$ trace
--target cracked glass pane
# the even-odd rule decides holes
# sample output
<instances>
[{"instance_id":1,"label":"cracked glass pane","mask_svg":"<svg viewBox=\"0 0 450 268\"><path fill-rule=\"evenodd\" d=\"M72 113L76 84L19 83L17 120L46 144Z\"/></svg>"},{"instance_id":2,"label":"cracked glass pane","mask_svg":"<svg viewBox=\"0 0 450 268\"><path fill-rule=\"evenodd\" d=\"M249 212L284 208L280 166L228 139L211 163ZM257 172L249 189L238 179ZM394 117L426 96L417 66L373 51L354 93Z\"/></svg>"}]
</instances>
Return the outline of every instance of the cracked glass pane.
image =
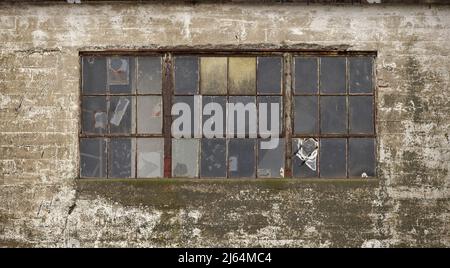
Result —
<instances>
[{"instance_id":1,"label":"cracked glass pane","mask_svg":"<svg viewBox=\"0 0 450 268\"><path fill-rule=\"evenodd\" d=\"M278 140L278 144L275 148L265 149L267 145L262 148L262 143L270 142L270 139L258 139L258 161L257 176L260 178L280 178L284 172L284 168L285 164L284 161L285 157L284 156L285 152L284 139L280 138Z\"/></svg>"},{"instance_id":2,"label":"cracked glass pane","mask_svg":"<svg viewBox=\"0 0 450 268\"><path fill-rule=\"evenodd\" d=\"M246 95L244 94L252 95L256 93L256 57L229 57L229 69L228 80L229 94L232 95Z\"/></svg>"},{"instance_id":3,"label":"cracked glass pane","mask_svg":"<svg viewBox=\"0 0 450 268\"><path fill-rule=\"evenodd\" d=\"M227 73L228 61L227 57L201 57L200 60L201 77L200 81L201 85L201 94L218 95L227 95Z\"/></svg>"},{"instance_id":4,"label":"cracked glass pane","mask_svg":"<svg viewBox=\"0 0 450 268\"><path fill-rule=\"evenodd\" d=\"M175 59L175 68L174 66L175 74L175 94L181 94L192 95L198 93L198 82L199 78L198 61L198 57L194 56L176 56Z\"/></svg>"},{"instance_id":5,"label":"cracked glass pane","mask_svg":"<svg viewBox=\"0 0 450 268\"><path fill-rule=\"evenodd\" d=\"M107 104L106 97L102 96L84 96L82 99L82 133L84 134L107 133Z\"/></svg>"},{"instance_id":6,"label":"cracked glass pane","mask_svg":"<svg viewBox=\"0 0 450 268\"><path fill-rule=\"evenodd\" d=\"M86 56L82 58L82 86L83 94L105 94L107 89L106 82L107 78L106 69L106 58L104 57Z\"/></svg>"},{"instance_id":7,"label":"cracked glass pane","mask_svg":"<svg viewBox=\"0 0 450 268\"><path fill-rule=\"evenodd\" d=\"M341 134L347 132L347 121L346 100L346 96L321 96L320 103L320 114L321 118L320 125L320 130L322 134Z\"/></svg>"},{"instance_id":8,"label":"cracked glass pane","mask_svg":"<svg viewBox=\"0 0 450 268\"><path fill-rule=\"evenodd\" d=\"M281 134L283 127L283 105L281 96L257 96L258 106L258 115L261 114L258 119L259 134L264 133L268 134L271 133L272 127L278 125L278 133ZM266 119L267 126L263 126L261 118ZM265 114L262 108L262 104L266 104L266 110ZM276 104L274 108L278 106L277 111L271 109L273 104ZM277 117L278 123L275 116L277 112L279 116ZM272 116L274 117L272 120Z\"/></svg>"},{"instance_id":9,"label":"cracked glass pane","mask_svg":"<svg viewBox=\"0 0 450 268\"><path fill-rule=\"evenodd\" d=\"M298 139L292 139L292 169L294 177L308 178L317 177L318 175L318 167L317 165L319 146L318 140L313 138L302 138Z\"/></svg>"},{"instance_id":10,"label":"cracked glass pane","mask_svg":"<svg viewBox=\"0 0 450 268\"><path fill-rule=\"evenodd\" d=\"M137 178L156 178L163 177L164 161L163 162L164 152L164 138L137 138Z\"/></svg>"},{"instance_id":11,"label":"cracked glass pane","mask_svg":"<svg viewBox=\"0 0 450 268\"><path fill-rule=\"evenodd\" d=\"M129 96L110 96L109 115L109 128L111 134L127 134L135 132L135 102L134 104L135 97Z\"/></svg>"},{"instance_id":12,"label":"cracked glass pane","mask_svg":"<svg viewBox=\"0 0 450 268\"><path fill-rule=\"evenodd\" d=\"M135 177L135 144L135 140L130 138L113 138L109 140L108 159L109 159L108 166L108 178L130 178Z\"/></svg>"},{"instance_id":13,"label":"cracked glass pane","mask_svg":"<svg viewBox=\"0 0 450 268\"><path fill-rule=\"evenodd\" d=\"M139 134L162 134L162 96L138 96L137 99L138 100L137 107L137 125Z\"/></svg>"},{"instance_id":14,"label":"cracked glass pane","mask_svg":"<svg viewBox=\"0 0 450 268\"><path fill-rule=\"evenodd\" d=\"M295 69L294 82L295 80L294 91L295 94L316 94L318 91L318 62L317 58L311 58L295 57L295 62L294 67Z\"/></svg>"},{"instance_id":15,"label":"cracked glass pane","mask_svg":"<svg viewBox=\"0 0 450 268\"><path fill-rule=\"evenodd\" d=\"M372 88L372 69L373 59L370 57L349 57L349 89L351 93L372 93L373 89Z\"/></svg>"},{"instance_id":16,"label":"cracked glass pane","mask_svg":"<svg viewBox=\"0 0 450 268\"><path fill-rule=\"evenodd\" d=\"M294 99L294 134L317 134L318 130L318 96L295 96Z\"/></svg>"},{"instance_id":17,"label":"cracked glass pane","mask_svg":"<svg viewBox=\"0 0 450 268\"><path fill-rule=\"evenodd\" d=\"M257 57L257 89L259 94L280 94L282 86L281 87L282 79L282 57Z\"/></svg>"},{"instance_id":18,"label":"cracked glass pane","mask_svg":"<svg viewBox=\"0 0 450 268\"><path fill-rule=\"evenodd\" d=\"M198 177L199 155L199 139L172 139L172 177L186 177L191 178Z\"/></svg>"},{"instance_id":19,"label":"cracked glass pane","mask_svg":"<svg viewBox=\"0 0 450 268\"><path fill-rule=\"evenodd\" d=\"M137 69L138 67L137 76L137 89L138 93L153 94L160 94L162 86L162 70L161 57L157 56L152 57L137 57Z\"/></svg>"},{"instance_id":20,"label":"cracked glass pane","mask_svg":"<svg viewBox=\"0 0 450 268\"><path fill-rule=\"evenodd\" d=\"M202 123L203 127L203 135L207 137L207 132L211 132L211 138L213 135L217 138L222 138L226 132L226 108L227 96L202 96L203 114L203 119ZM220 122L220 118L222 121L221 127L218 125ZM210 104L214 102L216 104ZM204 108L207 107L207 109Z\"/></svg>"},{"instance_id":21,"label":"cracked glass pane","mask_svg":"<svg viewBox=\"0 0 450 268\"><path fill-rule=\"evenodd\" d=\"M320 60L320 93L346 93L346 59L343 57L321 57Z\"/></svg>"},{"instance_id":22,"label":"cracked glass pane","mask_svg":"<svg viewBox=\"0 0 450 268\"><path fill-rule=\"evenodd\" d=\"M226 143L226 139L202 139L201 142L201 177L205 178L212 177L222 177L222 178L227 176Z\"/></svg>"},{"instance_id":23,"label":"cracked glass pane","mask_svg":"<svg viewBox=\"0 0 450 268\"><path fill-rule=\"evenodd\" d=\"M108 82L110 93L116 94L119 93L127 93L129 94L133 92L133 76L135 67L134 64L134 57L109 57L107 63L107 67L108 73L107 71Z\"/></svg>"},{"instance_id":24,"label":"cracked glass pane","mask_svg":"<svg viewBox=\"0 0 450 268\"><path fill-rule=\"evenodd\" d=\"M349 96L349 127L350 133L365 134L374 134L373 113L373 96Z\"/></svg>"},{"instance_id":25,"label":"cracked glass pane","mask_svg":"<svg viewBox=\"0 0 450 268\"><path fill-rule=\"evenodd\" d=\"M255 161L256 163L255 149L256 139L241 139L238 138L234 139L228 139L228 171L229 177L240 178L238 177L255 178Z\"/></svg>"},{"instance_id":26,"label":"cracked glass pane","mask_svg":"<svg viewBox=\"0 0 450 268\"><path fill-rule=\"evenodd\" d=\"M349 150L348 171L350 177L371 177L375 176L375 138L349 138Z\"/></svg>"},{"instance_id":27,"label":"cracked glass pane","mask_svg":"<svg viewBox=\"0 0 450 268\"><path fill-rule=\"evenodd\" d=\"M84 178L105 178L107 175L107 139L99 138L81 138L80 141L80 176Z\"/></svg>"},{"instance_id":28,"label":"cracked glass pane","mask_svg":"<svg viewBox=\"0 0 450 268\"><path fill-rule=\"evenodd\" d=\"M320 168L320 177L346 177L346 139L342 138L322 138L320 141L320 151L319 156L320 160L319 164Z\"/></svg>"}]
</instances>

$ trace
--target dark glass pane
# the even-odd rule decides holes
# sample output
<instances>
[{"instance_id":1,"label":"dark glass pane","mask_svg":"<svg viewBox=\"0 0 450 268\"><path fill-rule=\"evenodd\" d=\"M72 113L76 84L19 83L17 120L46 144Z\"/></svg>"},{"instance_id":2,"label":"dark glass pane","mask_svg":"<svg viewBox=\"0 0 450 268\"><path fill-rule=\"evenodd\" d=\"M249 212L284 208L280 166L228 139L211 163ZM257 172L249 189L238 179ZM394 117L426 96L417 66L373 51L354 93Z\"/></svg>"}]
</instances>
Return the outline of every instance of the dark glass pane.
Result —
<instances>
[{"instance_id":1,"label":"dark glass pane","mask_svg":"<svg viewBox=\"0 0 450 268\"><path fill-rule=\"evenodd\" d=\"M82 80L83 94L105 94L107 89L106 82L107 78L106 71L106 57L99 57L87 56L82 58L82 76Z\"/></svg>"},{"instance_id":2,"label":"dark glass pane","mask_svg":"<svg viewBox=\"0 0 450 268\"><path fill-rule=\"evenodd\" d=\"M348 166L349 172L349 176L354 177L364 177L363 173L366 173L367 176L375 176L375 139L371 138L350 138L349 141L349 161Z\"/></svg>"},{"instance_id":3,"label":"dark glass pane","mask_svg":"<svg viewBox=\"0 0 450 268\"><path fill-rule=\"evenodd\" d=\"M261 178L276 178L281 177L281 173L284 168L284 158L285 160L284 153L285 155L284 139L278 139L278 144L275 148L269 149L263 149L261 145L262 142L270 142L270 139L258 139L258 163L257 176Z\"/></svg>"},{"instance_id":4,"label":"dark glass pane","mask_svg":"<svg viewBox=\"0 0 450 268\"><path fill-rule=\"evenodd\" d=\"M227 173L226 147L226 139L201 139L201 177L205 178L212 177L226 177Z\"/></svg>"},{"instance_id":5,"label":"dark glass pane","mask_svg":"<svg viewBox=\"0 0 450 268\"><path fill-rule=\"evenodd\" d=\"M349 69L350 75L349 73L350 78L349 82L350 82L349 88L351 93L372 93L372 65L373 59L370 57L354 57L349 59Z\"/></svg>"},{"instance_id":6,"label":"dark glass pane","mask_svg":"<svg viewBox=\"0 0 450 268\"><path fill-rule=\"evenodd\" d=\"M179 56L175 58L175 94L196 94L198 91L198 58L194 56Z\"/></svg>"},{"instance_id":7,"label":"dark glass pane","mask_svg":"<svg viewBox=\"0 0 450 268\"><path fill-rule=\"evenodd\" d=\"M202 122L203 128L203 135L207 137L212 137L213 134L216 138L225 137L226 131L226 96L202 96L202 100L203 110L205 113L205 106L211 107L211 110L207 109L207 112L212 114L210 115L204 113ZM219 110L219 107L212 108L211 104L211 103L215 103L221 107ZM218 126L218 121L221 116L222 122L222 127ZM212 131L211 136L207 135L206 131Z\"/></svg>"},{"instance_id":8,"label":"dark glass pane","mask_svg":"<svg viewBox=\"0 0 450 268\"><path fill-rule=\"evenodd\" d=\"M131 138L115 138L110 140L108 153L109 157L109 165L108 163L109 171L109 178L127 178L134 177L134 172L135 168L134 161L134 147Z\"/></svg>"},{"instance_id":9,"label":"dark glass pane","mask_svg":"<svg viewBox=\"0 0 450 268\"><path fill-rule=\"evenodd\" d=\"M186 138L190 138L200 131L201 127L201 108L200 101L201 101L199 97L189 96L175 96L173 99L173 104L178 104L177 107L181 104L189 106L189 110L182 110L178 115L174 115L172 125L179 131L188 133ZM190 115L191 120L188 123L187 119ZM194 120L197 115L197 126L195 121ZM195 113L195 109L197 109L197 114ZM198 103L194 105L195 101Z\"/></svg>"},{"instance_id":10,"label":"dark glass pane","mask_svg":"<svg viewBox=\"0 0 450 268\"><path fill-rule=\"evenodd\" d=\"M349 96L349 125L350 133L371 134L374 132L373 117L373 96Z\"/></svg>"},{"instance_id":11,"label":"dark glass pane","mask_svg":"<svg viewBox=\"0 0 450 268\"><path fill-rule=\"evenodd\" d=\"M295 96L294 99L295 100L294 107L294 133L299 134L316 134L318 131L318 96Z\"/></svg>"},{"instance_id":12,"label":"dark glass pane","mask_svg":"<svg viewBox=\"0 0 450 268\"><path fill-rule=\"evenodd\" d=\"M320 65L320 89L321 93L346 93L346 62L345 58L341 57L322 57Z\"/></svg>"},{"instance_id":13,"label":"dark glass pane","mask_svg":"<svg viewBox=\"0 0 450 268\"><path fill-rule=\"evenodd\" d=\"M229 96L229 103L235 104L235 109L231 111L231 107L228 111L228 134L234 134L234 138L238 135L245 135L247 138L251 132L256 135L257 129L257 117L256 98L253 96Z\"/></svg>"},{"instance_id":14,"label":"dark glass pane","mask_svg":"<svg viewBox=\"0 0 450 268\"><path fill-rule=\"evenodd\" d=\"M228 167L229 177L255 177L255 139L229 139L228 142Z\"/></svg>"},{"instance_id":15,"label":"dark glass pane","mask_svg":"<svg viewBox=\"0 0 450 268\"><path fill-rule=\"evenodd\" d=\"M258 106L258 126L260 134L265 133L271 133L272 127L276 127L278 124L278 133L281 134L283 127L283 105L281 96L257 96ZM261 109L262 105L260 104L266 104L267 113L263 114ZM262 119L266 119L267 127L263 128L262 123ZM272 110L272 104L278 105L278 111ZM278 113L279 117L275 117L277 111ZM273 120L272 118L273 115Z\"/></svg>"},{"instance_id":16,"label":"dark glass pane","mask_svg":"<svg viewBox=\"0 0 450 268\"><path fill-rule=\"evenodd\" d=\"M292 139L292 164L293 176L296 177L309 178L318 176L318 168L317 164L318 156L318 140L311 138L304 138L300 139Z\"/></svg>"},{"instance_id":17,"label":"dark glass pane","mask_svg":"<svg viewBox=\"0 0 450 268\"><path fill-rule=\"evenodd\" d=\"M164 164L163 160L164 150L164 138L137 138L137 178L154 178L163 177L163 172Z\"/></svg>"},{"instance_id":18,"label":"dark glass pane","mask_svg":"<svg viewBox=\"0 0 450 268\"><path fill-rule=\"evenodd\" d=\"M106 97L100 96L86 96L82 98L82 134L106 133L107 131L108 118L107 117L107 104Z\"/></svg>"},{"instance_id":19,"label":"dark glass pane","mask_svg":"<svg viewBox=\"0 0 450 268\"><path fill-rule=\"evenodd\" d=\"M282 81L281 77L282 71L282 57L258 57L257 66L257 90L259 94L266 94L270 93L279 94L281 93L281 85Z\"/></svg>"},{"instance_id":20,"label":"dark glass pane","mask_svg":"<svg viewBox=\"0 0 450 268\"><path fill-rule=\"evenodd\" d=\"M295 57L295 75L294 79L295 83L294 88L294 94L313 94L318 92L318 62L317 58L309 58Z\"/></svg>"},{"instance_id":21,"label":"dark glass pane","mask_svg":"<svg viewBox=\"0 0 450 268\"><path fill-rule=\"evenodd\" d=\"M139 57L138 62L137 89L138 93L161 93L162 83L162 74L161 57Z\"/></svg>"},{"instance_id":22,"label":"dark glass pane","mask_svg":"<svg viewBox=\"0 0 450 268\"><path fill-rule=\"evenodd\" d=\"M198 177L199 155L199 139L172 139L172 177L187 177L191 178Z\"/></svg>"},{"instance_id":23,"label":"dark glass pane","mask_svg":"<svg viewBox=\"0 0 450 268\"><path fill-rule=\"evenodd\" d=\"M107 148L106 144L107 140L100 138L87 139L83 138L84 139L80 139L80 173L81 177L86 178L103 178L107 176L107 157L106 159Z\"/></svg>"},{"instance_id":24,"label":"dark glass pane","mask_svg":"<svg viewBox=\"0 0 450 268\"><path fill-rule=\"evenodd\" d=\"M346 100L346 96L322 96L320 100L320 112L321 116L320 129L322 134L338 134L347 132L347 123Z\"/></svg>"},{"instance_id":25,"label":"dark glass pane","mask_svg":"<svg viewBox=\"0 0 450 268\"><path fill-rule=\"evenodd\" d=\"M108 60L108 83L110 92L114 94L119 93L125 93L130 94L133 90L133 76L135 67L134 64L134 58L130 57L109 57Z\"/></svg>"},{"instance_id":26,"label":"dark glass pane","mask_svg":"<svg viewBox=\"0 0 450 268\"><path fill-rule=\"evenodd\" d=\"M319 156L320 160L319 164L320 166L320 177L346 177L346 139L340 138L331 138L329 139L320 139L320 152Z\"/></svg>"},{"instance_id":27,"label":"dark glass pane","mask_svg":"<svg viewBox=\"0 0 450 268\"><path fill-rule=\"evenodd\" d=\"M110 96L110 102L109 113L110 133L120 133L125 134L134 133L135 128L134 111L134 97L128 96Z\"/></svg>"}]
</instances>

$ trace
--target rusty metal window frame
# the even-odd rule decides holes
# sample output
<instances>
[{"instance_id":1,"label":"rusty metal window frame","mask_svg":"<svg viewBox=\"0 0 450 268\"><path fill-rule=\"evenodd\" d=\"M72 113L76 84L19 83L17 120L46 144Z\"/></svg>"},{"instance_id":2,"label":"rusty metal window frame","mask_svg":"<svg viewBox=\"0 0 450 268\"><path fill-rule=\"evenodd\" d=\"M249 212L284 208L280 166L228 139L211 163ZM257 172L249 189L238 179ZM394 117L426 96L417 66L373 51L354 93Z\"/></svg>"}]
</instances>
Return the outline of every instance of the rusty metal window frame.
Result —
<instances>
[{"instance_id":1,"label":"rusty metal window frame","mask_svg":"<svg viewBox=\"0 0 450 268\"><path fill-rule=\"evenodd\" d=\"M163 178L173 178L171 165L172 145L171 125L172 119L171 113L172 97L184 95L174 94L174 71L173 58L178 55L197 55L200 62L200 56L210 56L214 57L223 56L227 57L240 56L278 56L282 57L282 82L280 95L274 94L264 94L260 96L281 96L282 106L282 130L279 138L284 139L285 153L285 177L296 179L292 177L292 142L294 138L314 137L319 139L328 137L339 138L346 138L346 150L348 159L348 151L349 137L366 137L375 139L375 170L377 170L377 150L376 117L377 112L376 101L377 94L375 68L376 52L372 51L313 51L284 48L274 49L199 49L172 48L167 49L123 50L82 51L79 53L80 79L79 106L81 110L83 96L99 96L95 94L83 94L82 87L82 58L88 56L103 56L107 57L118 56L128 56L136 58L140 56L160 56L162 60L162 130L162 134L137 134L137 122L135 122L135 133L125 134L82 134L81 112L79 123L79 142L83 138L104 138L108 140L119 137L135 138L146 137L164 138L164 147ZM346 60L346 94L321 94L319 89L318 94L311 94L319 98L318 110L320 114L320 96L346 96L347 119L348 121L348 97L353 95L362 96L373 96L373 117L374 130L373 134L349 134L347 121L347 133L343 135L334 134L328 135L298 135L293 133L294 117L294 112L292 103L295 96L293 88L294 74L294 60L297 56L326 57L351 57L366 56L373 57L372 74L372 86L373 90L371 94L361 93L348 94L348 60ZM160 94L146 93L138 93L136 89L130 94L111 94L107 96L135 96L137 105L137 96L152 96ZM256 170L258 163L258 149L255 145L255 152L256 158L255 162ZM228 100L230 96L240 96L238 95L229 95L227 82L227 95L222 95ZM78 170L78 178L89 178L81 176L81 166ZM256 102L259 95L256 88L255 98ZM134 178L139 178L135 167ZM198 91L200 95L200 77ZM135 156L135 163L137 167L137 156ZM201 178L199 169L197 178ZM348 179L348 162L346 171ZM257 171L254 178L258 178ZM313 179L320 179L320 172L318 177ZM320 171L320 162L317 167ZM257 144L259 137L255 139ZM80 157L77 164L80 165ZM134 120L137 120L137 113Z\"/></svg>"}]
</instances>

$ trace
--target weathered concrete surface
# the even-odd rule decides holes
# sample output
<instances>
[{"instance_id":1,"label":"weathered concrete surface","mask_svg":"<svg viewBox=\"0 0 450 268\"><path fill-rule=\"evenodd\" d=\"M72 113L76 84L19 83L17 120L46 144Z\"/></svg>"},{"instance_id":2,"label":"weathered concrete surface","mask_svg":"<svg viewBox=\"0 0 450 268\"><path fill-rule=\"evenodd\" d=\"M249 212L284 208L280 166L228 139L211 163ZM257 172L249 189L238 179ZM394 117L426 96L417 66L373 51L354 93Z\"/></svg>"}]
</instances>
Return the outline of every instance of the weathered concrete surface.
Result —
<instances>
[{"instance_id":1,"label":"weathered concrete surface","mask_svg":"<svg viewBox=\"0 0 450 268\"><path fill-rule=\"evenodd\" d=\"M118 4L70 5L1 4L0 12L0 245L5 246L354 246L450 246L449 228L450 136L450 45L450 6L330 6L291 4L270 4L263 6L228 4L223 5L145 4L134 6ZM341 181L137 181L77 181L80 65L78 55L80 50L179 46L273 47L290 46L309 49L377 50L377 86L378 180L369 182Z\"/></svg>"}]
</instances>

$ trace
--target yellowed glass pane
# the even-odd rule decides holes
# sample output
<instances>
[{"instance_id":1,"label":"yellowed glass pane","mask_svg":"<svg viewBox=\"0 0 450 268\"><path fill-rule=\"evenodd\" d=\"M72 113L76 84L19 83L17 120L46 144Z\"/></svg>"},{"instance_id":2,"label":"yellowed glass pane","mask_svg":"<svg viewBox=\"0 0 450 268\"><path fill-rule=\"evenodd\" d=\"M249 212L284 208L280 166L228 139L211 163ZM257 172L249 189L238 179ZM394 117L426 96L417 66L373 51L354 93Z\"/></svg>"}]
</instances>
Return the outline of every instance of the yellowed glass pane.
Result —
<instances>
[{"instance_id":1,"label":"yellowed glass pane","mask_svg":"<svg viewBox=\"0 0 450 268\"><path fill-rule=\"evenodd\" d=\"M226 95L227 91L227 57L201 57L200 62L201 60L201 75L200 79L201 83L201 90L202 94L221 95Z\"/></svg>"},{"instance_id":2,"label":"yellowed glass pane","mask_svg":"<svg viewBox=\"0 0 450 268\"><path fill-rule=\"evenodd\" d=\"M228 79L229 86L229 94L236 95L251 94L255 94L256 90L256 57L229 57L229 81Z\"/></svg>"}]
</instances>

